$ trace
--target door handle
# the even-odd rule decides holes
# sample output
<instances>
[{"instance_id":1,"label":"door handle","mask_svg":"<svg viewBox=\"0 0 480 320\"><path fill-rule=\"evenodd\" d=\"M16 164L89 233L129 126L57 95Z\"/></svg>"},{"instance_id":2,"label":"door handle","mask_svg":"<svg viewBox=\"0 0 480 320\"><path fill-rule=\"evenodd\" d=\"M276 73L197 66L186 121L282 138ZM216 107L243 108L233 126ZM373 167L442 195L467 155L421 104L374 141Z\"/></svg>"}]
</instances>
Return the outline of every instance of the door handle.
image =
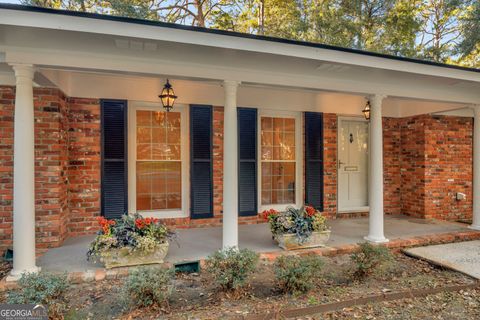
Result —
<instances>
[{"instance_id":1,"label":"door handle","mask_svg":"<svg viewBox=\"0 0 480 320\"><path fill-rule=\"evenodd\" d=\"M338 168L341 168L341 166L347 164L345 163L340 160L339 160L338 164Z\"/></svg>"}]
</instances>

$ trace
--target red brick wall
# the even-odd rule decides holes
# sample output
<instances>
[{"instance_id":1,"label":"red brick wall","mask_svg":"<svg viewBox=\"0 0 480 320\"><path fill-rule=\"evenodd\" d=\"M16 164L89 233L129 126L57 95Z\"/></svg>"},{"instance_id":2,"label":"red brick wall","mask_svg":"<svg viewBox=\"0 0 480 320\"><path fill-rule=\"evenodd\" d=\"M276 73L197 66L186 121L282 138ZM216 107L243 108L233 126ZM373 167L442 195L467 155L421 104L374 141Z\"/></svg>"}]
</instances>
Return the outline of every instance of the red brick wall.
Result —
<instances>
[{"instance_id":1,"label":"red brick wall","mask_svg":"<svg viewBox=\"0 0 480 320\"><path fill-rule=\"evenodd\" d=\"M0 86L0 251L2 252L12 245L12 226L13 220L12 216L13 204L12 200L13 198L13 131L14 130L13 123L14 97L14 87Z\"/></svg>"},{"instance_id":2,"label":"red brick wall","mask_svg":"<svg viewBox=\"0 0 480 320\"><path fill-rule=\"evenodd\" d=\"M402 213L421 218L432 218L448 220L463 220L471 218L472 212L472 139L473 122L471 118L421 115L400 120L401 124L402 155L401 190ZM455 196L458 191L467 194L467 199L463 201L457 201Z\"/></svg>"},{"instance_id":3,"label":"red brick wall","mask_svg":"<svg viewBox=\"0 0 480 320\"><path fill-rule=\"evenodd\" d=\"M425 156L425 134L424 125L425 121L428 116L424 115L412 117L397 120L400 122L401 136L401 212L416 217L423 217L425 208L424 198L425 194Z\"/></svg>"},{"instance_id":4,"label":"red brick wall","mask_svg":"<svg viewBox=\"0 0 480 320\"><path fill-rule=\"evenodd\" d=\"M337 114L329 114L325 113L323 116L324 128L324 213L329 217L335 217L337 212Z\"/></svg>"},{"instance_id":5,"label":"red brick wall","mask_svg":"<svg viewBox=\"0 0 480 320\"><path fill-rule=\"evenodd\" d=\"M59 246L67 236L67 226L69 213L68 209L67 174L68 155L67 118L68 109L65 96L57 89L34 88L35 127L35 193L36 229L37 249L44 249Z\"/></svg>"},{"instance_id":6,"label":"red brick wall","mask_svg":"<svg viewBox=\"0 0 480 320\"><path fill-rule=\"evenodd\" d=\"M425 218L432 218L450 220L463 220L471 218L472 208L472 168L473 120L469 118L442 116L436 116L427 118L427 124L425 128L425 136L426 140L425 151ZM460 201L456 200L456 192L466 193L466 200Z\"/></svg>"},{"instance_id":7,"label":"red brick wall","mask_svg":"<svg viewBox=\"0 0 480 320\"><path fill-rule=\"evenodd\" d=\"M68 151L67 146L67 118L68 108L65 97L58 89L34 88L35 135L35 177L36 199L35 198L37 248L41 250L60 245L68 234L67 226L69 215L68 205L67 178ZM12 245L12 231L13 163L13 121L14 99L14 87L2 86L0 90L0 238L0 248L1 252Z\"/></svg>"},{"instance_id":8,"label":"red brick wall","mask_svg":"<svg viewBox=\"0 0 480 320\"><path fill-rule=\"evenodd\" d=\"M69 182L68 186L70 217L68 227L70 235L73 236L93 233L97 231L97 225L95 217L100 215L100 194L101 172L101 150L100 107L98 99L73 98L69 98L68 133L69 147L68 178Z\"/></svg>"},{"instance_id":9,"label":"red brick wall","mask_svg":"<svg viewBox=\"0 0 480 320\"><path fill-rule=\"evenodd\" d=\"M399 119L393 118L383 118L383 150L384 172L384 212L387 214L401 214L401 199L400 201L401 193L401 159L400 155L401 151L401 132Z\"/></svg>"}]
</instances>

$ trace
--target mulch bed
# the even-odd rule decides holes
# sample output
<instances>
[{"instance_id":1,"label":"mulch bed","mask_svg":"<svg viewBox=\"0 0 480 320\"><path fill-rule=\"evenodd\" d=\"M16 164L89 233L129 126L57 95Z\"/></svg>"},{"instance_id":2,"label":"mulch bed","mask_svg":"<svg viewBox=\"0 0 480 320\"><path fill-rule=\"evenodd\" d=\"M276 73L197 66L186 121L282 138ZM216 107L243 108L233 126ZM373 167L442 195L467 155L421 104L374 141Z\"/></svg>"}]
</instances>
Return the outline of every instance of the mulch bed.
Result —
<instances>
[{"instance_id":1,"label":"mulch bed","mask_svg":"<svg viewBox=\"0 0 480 320\"><path fill-rule=\"evenodd\" d=\"M456 292L443 292L421 298L409 298L375 304L371 304L346 308L340 311L331 312L313 315L296 319L336 319L340 320L361 319L389 320L396 319L416 319L475 320L480 319L480 289L469 289Z\"/></svg>"},{"instance_id":2,"label":"mulch bed","mask_svg":"<svg viewBox=\"0 0 480 320\"><path fill-rule=\"evenodd\" d=\"M426 262L414 259L397 252L395 259L372 276L362 281L355 281L352 277L353 268L348 255L325 258L325 265L323 269L323 279L317 283L315 289L306 294L296 296L280 294L275 287L274 277L270 262L262 262L255 275L250 282L250 286L243 294L235 295L219 292L207 273L193 274L178 274L175 281L175 289L168 308L158 310L148 309L135 310L127 313L123 311L125 303L118 298L123 280L116 280L79 284L72 288L69 297L70 312L68 319L198 319L241 318L268 313L277 313L281 310L304 308L321 304L332 303L375 295L390 294L406 290L442 288L449 286L475 284L475 280L461 274L433 266ZM330 318L351 319L342 311L328 313ZM351 306L352 313L361 314L366 306ZM382 302L395 306L395 302ZM375 307L370 313L375 314ZM360 317L364 319L377 319L369 318Z\"/></svg>"}]
</instances>

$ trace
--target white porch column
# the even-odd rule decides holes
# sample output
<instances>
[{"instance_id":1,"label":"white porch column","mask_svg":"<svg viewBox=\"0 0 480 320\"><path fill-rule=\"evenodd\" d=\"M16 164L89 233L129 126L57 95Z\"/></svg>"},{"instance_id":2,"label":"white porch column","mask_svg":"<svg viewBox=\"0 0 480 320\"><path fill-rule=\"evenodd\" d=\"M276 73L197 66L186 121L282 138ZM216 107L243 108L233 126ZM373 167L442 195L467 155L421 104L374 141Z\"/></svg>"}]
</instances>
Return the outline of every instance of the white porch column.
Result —
<instances>
[{"instance_id":1,"label":"white porch column","mask_svg":"<svg viewBox=\"0 0 480 320\"><path fill-rule=\"evenodd\" d=\"M33 93L33 81L34 69L32 65L22 64L16 64L12 66L15 72L16 80L16 88L14 122L14 175L13 184L14 188L13 197L13 249L14 251L12 277L17 277L26 272L38 272L39 268L36 266L35 257L35 209L34 138L34 116Z\"/></svg>"},{"instance_id":2,"label":"white porch column","mask_svg":"<svg viewBox=\"0 0 480 320\"><path fill-rule=\"evenodd\" d=\"M473 106L474 116L473 141L473 215L473 221L470 227L471 229L480 230L480 105L475 105L477 106Z\"/></svg>"},{"instance_id":3,"label":"white porch column","mask_svg":"<svg viewBox=\"0 0 480 320\"><path fill-rule=\"evenodd\" d=\"M237 108L237 88L239 83L235 81L224 81L224 148L223 203L223 248L230 247L238 247L238 155Z\"/></svg>"},{"instance_id":4,"label":"white porch column","mask_svg":"<svg viewBox=\"0 0 480 320\"><path fill-rule=\"evenodd\" d=\"M370 99L371 104L370 119L370 146L369 169L369 234L365 239L370 242L378 243L389 242L384 236L384 224L383 187L383 143L382 120L382 102L385 96L379 95L373 95Z\"/></svg>"}]
</instances>

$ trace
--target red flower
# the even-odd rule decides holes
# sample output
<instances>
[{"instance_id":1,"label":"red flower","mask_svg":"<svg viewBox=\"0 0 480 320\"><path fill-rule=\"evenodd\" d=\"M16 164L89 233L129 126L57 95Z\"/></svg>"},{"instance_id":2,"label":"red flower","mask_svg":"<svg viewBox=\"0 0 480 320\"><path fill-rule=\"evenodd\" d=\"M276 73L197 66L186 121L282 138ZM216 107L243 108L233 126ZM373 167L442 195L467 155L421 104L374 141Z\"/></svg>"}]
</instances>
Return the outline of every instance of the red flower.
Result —
<instances>
[{"instance_id":1,"label":"red flower","mask_svg":"<svg viewBox=\"0 0 480 320\"><path fill-rule=\"evenodd\" d=\"M268 220L270 216L272 216L278 214L278 213L279 212L274 209L268 209L270 210L266 210L262 212L262 213L264 220Z\"/></svg>"},{"instance_id":2,"label":"red flower","mask_svg":"<svg viewBox=\"0 0 480 320\"><path fill-rule=\"evenodd\" d=\"M135 222L136 227L139 229L143 229L146 225L145 220L143 219L136 219Z\"/></svg>"},{"instance_id":3,"label":"red flower","mask_svg":"<svg viewBox=\"0 0 480 320\"><path fill-rule=\"evenodd\" d=\"M308 217L311 217L317 213L317 210L314 208L310 206L306 206L305 209L305 211Z\"/></svg>"},{"instance_id":4,"label":"red flower","mask_svg":"<svg viewBox=\"0 0 480 320\"><path fill-rule=\"evenodd\" d=\"M149 217L145 218L140 218L135 220L135 224L138 229L142 229L152 224L156 224L160 221L159 220L158 218L154 218Z\"/></svg>"},{"instance_id":5,"label":"red flower","mask_svg":"<svg viewBox=\"0 0 480 320\"><path fill-rule=\"evenodd\" d=\"M102 229L103 233L105 234L109 234L110 232L110 226L116 225L114 220L109 220L103 217L97 217L97 220Z\"/></svg>"}]
</instances>

